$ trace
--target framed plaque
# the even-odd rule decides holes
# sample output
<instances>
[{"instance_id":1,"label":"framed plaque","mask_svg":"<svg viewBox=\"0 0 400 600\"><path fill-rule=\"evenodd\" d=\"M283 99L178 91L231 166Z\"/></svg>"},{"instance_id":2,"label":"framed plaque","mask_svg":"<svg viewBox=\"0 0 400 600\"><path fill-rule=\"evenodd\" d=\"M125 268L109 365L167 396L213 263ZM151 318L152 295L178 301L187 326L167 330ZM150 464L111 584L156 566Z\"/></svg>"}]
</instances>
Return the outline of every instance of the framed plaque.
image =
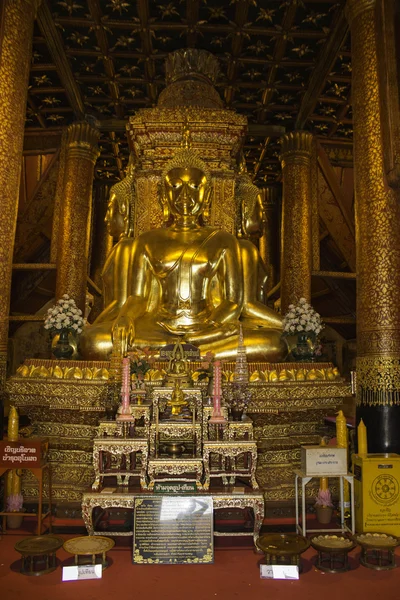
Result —
<instances>
[{"instance_id":1,"label":"framed plaque","mask_svg":"<svg viewBox=\"0 0 400 600\"><path fill-rule=\"evenodd\" d=\"M154 497L135 498L134 513L133 564L212 564L214 559L213 536L213 502L211 496L180 496L158 495Z\"/></svg>"}]
</instances>

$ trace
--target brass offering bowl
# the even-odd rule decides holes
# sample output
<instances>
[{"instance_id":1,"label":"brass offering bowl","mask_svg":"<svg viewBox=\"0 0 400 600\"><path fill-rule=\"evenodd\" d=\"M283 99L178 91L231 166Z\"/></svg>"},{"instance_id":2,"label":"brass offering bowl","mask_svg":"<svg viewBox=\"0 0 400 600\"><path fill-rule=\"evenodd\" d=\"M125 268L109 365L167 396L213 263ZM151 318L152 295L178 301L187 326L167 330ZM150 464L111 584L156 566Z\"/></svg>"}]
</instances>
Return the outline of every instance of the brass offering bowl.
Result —
<instances>
[{"instance_id":1,"label":"brass offering bowl","mask_svg":"<svg viewBox=\"0 0 400 600\"><path fill-rule=\"evenodd\" d=\"M167 454L173 458L176 458L181 456L185 449L185 446L180 442L165 442L164 447L164 449L166 453Z\"/></svg>"}]
</instances>

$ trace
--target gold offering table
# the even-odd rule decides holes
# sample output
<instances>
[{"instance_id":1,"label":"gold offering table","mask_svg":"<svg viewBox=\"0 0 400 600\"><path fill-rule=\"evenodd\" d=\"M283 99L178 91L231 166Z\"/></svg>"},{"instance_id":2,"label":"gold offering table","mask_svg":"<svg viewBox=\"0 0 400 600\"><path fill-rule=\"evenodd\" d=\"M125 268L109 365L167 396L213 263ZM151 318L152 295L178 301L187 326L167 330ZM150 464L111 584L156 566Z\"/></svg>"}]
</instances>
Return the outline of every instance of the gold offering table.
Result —
<instances>
[{"instance_id":1,"label":"gold offering table","mask_svg":"<svg viewBox=\"0 0 400 600\"><path fill-rule=\"evenodd\" d=\"M104 477L116 476L118 485L129 485L130 478L139 476L141 488L147 489L148 445L148 440L144 438L127 439L111 438L97 438L94 440L93 453L93 465L96 477L92 487L94 489L99 489L103 481ZM140 464L137 468L137 453L140 453ZM113 459L117 464L113 465Z\"/></svg>"},{"instance_id":2,"label":"gold offering table","mask_svg":"<svg viewBox=\"0 0 400 600\"><path fill-rule=\"evenodd\" d=\"M291 565L298 566L300 572L302 571L301 554L309 548L310 544L308 539L300 535L293 533L284 534L278 533L268 533L261 536L257 542L257 547L264 553L265 559L265 564L270 565Z\"/></svg>"},{"instance_id":3,"label":"gold offering table","mask_svg":"<svg viewBox=\"0 0 400 600\"><path fill-rule=\"evenodd\" d=\"M31 536L16 543L15 550L21 554L22 558L20 572L25 575L38 576L49 573L55 570L57 566L56 559L56 551L63 546L63 539L53 535Z\"/></svg>"},{"instance_id":4,"label":"gold offering table","mask_svg":"<svg viewBox=\"0 0 400 600\"><path fill-rule=\"evenodd\" d=\"M344 572L350 569L348 558L348 553L356 547L356 543L352 540L343 536L331 535L320 535L318 536L314 536L311 540L311 546L318 551L318 555L315 564L316 568L326 572L333 573Z\"/></svg>"},{"instance_id":5,"label":"gold offering table","mask_svg":"<svg viewBox=\"0 0 400 600\"><path fill-rule=\"evenodd\" d=\"M254 516L253 532L213 532L217 536L241 536L252 535L255 546L257 542L264 517L264 499L262 493L248 489L243 493L237 494L233 493L233 489L228 487L224 490L212 491L209 492L197 491L199 498L203 495L212 497L214 510L223 509L252 509ZM93 510L98 507L108 511L114 508L134 509L135 498L144 498L153 496L150 492L134 491L129 491L123 488L118 488L114 493L104 493L93 491L85 492L82 499L82 516L89 536L102 536L104 532L98 532L94 530L93 519ZM107 532L107 536L132 536L133 530L128 532L124 531L112 532Z\"/></svg>"},{"instance_id":6,"label":"gold offering table","mask_svg":"<svg viewBox=\"0 0 400 600\"><path fill-rule=\"evenodd\" d=\"M258 489L258 485L255 475L257 463L257 445L255 441L239 440L223 441L204 441L203 457L205 477L204 485L204 489L208 490L210 486L210 478L221 477L224 483L227 478L243 477L248 478L253 489ZM217 463L213 468L212 461L213 456L217 456ZM238 464L239 457L242 458L242 463Z\"/></svg>"},{"instance_id":7,"label":"gold offering table","mask_svg":"<svg viewBox=\"0 0 400 600\"><path fill-rule=\"evenodd\" d=\"M376 570L388 570L396 568L395 551L396 547L399 546L400 542L399 538L385 533L371 533L369 532L356 535L354 539L361 547L360 565Z\"/></svg>"},{"instance_id":8,"label":"gold offering table","mask_svg":"<svg viewBox=\"0 0 400 600\"><path fill-rule=\"evenodd\" d=\"M97 564L97 555L101 555L100 562L103 570L108 567L107 555L106 557L107 552L113 548L115 544L114 540L107 537L101 536L94 537L89 535L90 536L76 537L68 540L64 542L63 547L66 552L74 555L74 561L76 565L88 564L86 558L80 559L80 557L90 557L91 563L93 565Z\"/></svg>"}]
</instances>

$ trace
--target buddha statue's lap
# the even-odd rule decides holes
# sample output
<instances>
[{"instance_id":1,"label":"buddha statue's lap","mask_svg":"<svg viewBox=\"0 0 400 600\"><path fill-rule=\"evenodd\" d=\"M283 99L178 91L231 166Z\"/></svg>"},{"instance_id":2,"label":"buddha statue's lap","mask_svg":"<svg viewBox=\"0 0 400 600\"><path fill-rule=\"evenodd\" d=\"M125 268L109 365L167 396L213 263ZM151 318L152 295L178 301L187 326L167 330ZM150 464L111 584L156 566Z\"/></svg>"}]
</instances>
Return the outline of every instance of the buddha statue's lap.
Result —
<instances>
[{"instance_id":1,"label":"buddha statue's lap","mask_svg":"<svg viewBox=\"0 0 400 600\"><path fill-rule=\"evenodd\" d=\"M200 225L200 218L208 208L210 193L210 176L204 163L190 151L184 150L168 164L163 174L164 192L162 200L167 213L172 214L173 220L171 226L146 232L131 243L129 260L119 266L130 264L125 272L127 295L117 317L109 320L100 317L84 334L81 353L88 358L105 358L111 353L113 342L118 338L124 349L131 345L159 347L177 340L177 336L199 346L201 351L213 351L216 356L232 358L236 355L240 318L243 322L244 340L249 358L256 360L277 361L285 355L286 345L281 341L280 317L256 300L252 301L250 287L244 294L243 274L250 278L256 257L252 251L248 250L248 263L243 266L246 254L236 238L228 232ZM217 282L218 302L212 296L213 283ZM119 277L118 267L113 267Z\"/></svg>"}]
</instances>

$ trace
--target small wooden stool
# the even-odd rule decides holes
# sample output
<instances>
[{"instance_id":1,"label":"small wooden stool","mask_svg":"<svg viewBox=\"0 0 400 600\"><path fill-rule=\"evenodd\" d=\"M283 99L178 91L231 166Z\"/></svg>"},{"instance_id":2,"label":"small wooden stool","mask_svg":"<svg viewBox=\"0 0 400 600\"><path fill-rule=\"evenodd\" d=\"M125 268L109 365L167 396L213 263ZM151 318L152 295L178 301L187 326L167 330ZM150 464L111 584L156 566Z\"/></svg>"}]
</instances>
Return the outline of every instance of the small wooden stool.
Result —
<instances>
[{"instance_id":1,"label":"small wooden stool","mask_svg":"<svg viewBox=\"0 0 400 600\"><path fill-rule=\"evenodd\" d=\"M75 555L75 565L88 564L88 561L82 562L78 561L80 556L91 556L91 565L101 564L103 569L107 568L108 564L106 553L114 547L115 541L109 538L101 536L82 536L73 538L64 542L63 547L66 552ZM96 555L101 555L101 563L97 562Z\"/></svg>"},{"instance_id":2,"label":"small wooden stool","mask_svg":"<svg viewBox=\"0 0 400 600\"><path fill-rule=\"evenodd\" d=\"M38 576L54 571L57 567L56 560L56 551L63 546L64 541L59 537L52 535L45 535L41 536L31 536L17 542L14 549L22 555L22 560L20 572L25 575Z\"/></svg>"}]
</instances>

